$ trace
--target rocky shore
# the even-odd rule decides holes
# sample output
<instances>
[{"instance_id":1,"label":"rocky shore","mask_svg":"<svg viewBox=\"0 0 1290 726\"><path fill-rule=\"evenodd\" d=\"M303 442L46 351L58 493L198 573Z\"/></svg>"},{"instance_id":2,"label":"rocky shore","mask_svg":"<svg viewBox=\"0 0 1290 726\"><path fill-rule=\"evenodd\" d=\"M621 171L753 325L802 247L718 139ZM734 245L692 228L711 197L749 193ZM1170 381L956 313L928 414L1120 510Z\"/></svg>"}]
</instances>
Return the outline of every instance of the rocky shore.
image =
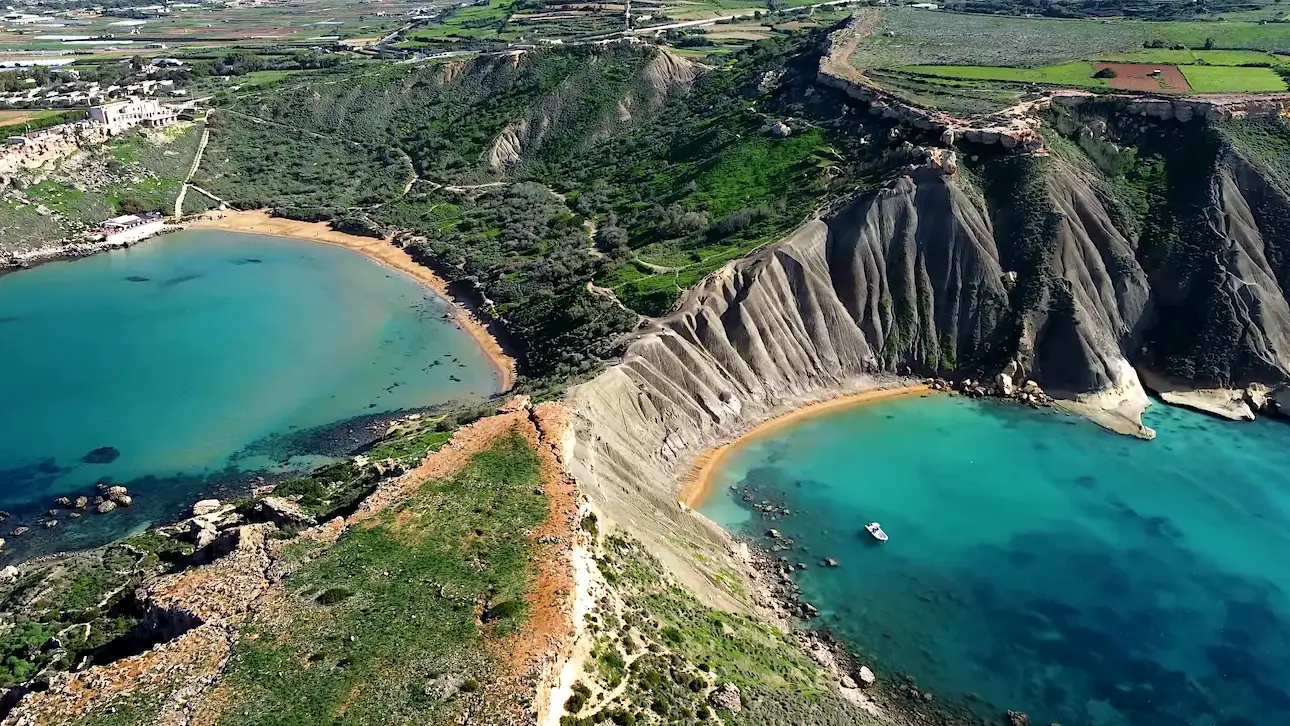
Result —
<instances>
[{"instance_id":1,"label":"rocky shore","mask_svg":"<svg viewBox=\"0 0 1290 726\"><path fill-rule=\"evenodd\" d=\"M87 490L66 490L37 506L11 511L0 510L0 555L8 564L27 565L88 548L83 539L95 533L85 528L99 527L118 531L144 521L149 530L163 529L187 519L192 498L183 504L157 506L160 495L148 495L158 484L154 481L130 481L118 483L106 479ZM266 456L282 463L296 454L321 455L343 460L361 457L368 448L397 431L447 407L443 406L361 416L284 436L271 437L241 451L238 456ZM233 501L264 494L281 481L307 473L299 471L243 471L233 466L212 474L185 476L173 486L201 497ZM114 447L102 447L86 454L86 461L101 457L117 458ZM124 514L129 520L125 523L105 523ZM399 472L387 467L385 473L393 475ZM68 545L69 540L82 543Z\"/></svg>"},{"instance_id":2,"label":"rocky shore","mask_svg":"<svg viewBox=\"0 0 1290 726\"><path fill-rule=\"evenodd\" d=\"M737 536L733 539L748 551L747 561L749 578L768 595L768 608L788 625L790 638L835 678L838 689L848 701L873 713L881 713L896 724L923 724L929 726L977 726L984 724L1011 726L1030 723L1025 713L1008 710L983 717L979 704L972 703L972 695L941 698L920 686L913 675L887 670L873 659L864 656L844 642L821 617L819 609L805 598L795 579L795 574L815 567L845 568L845 564L824 553L806 553L794 540L772 527L767 527L760 536ZM783 503L763 498L766 494L745 486L735 493L763 527L793 514Z\"/></svg>"},{"instance_id":3,"label":"rocky shore","mask_svg":"<svg viewBox=\"0 0 1290 726\"><path fill-rule=\"evenodd\" d=\"M154 239L159 236L177 231L183 228L169 225L151 237L128 243L112 243L104 241L85 241L71 242L61 245L19 251L0 256L0 272L7 270L26 269L39 264L61 260L77 259L108 251L132 247Z\"/></svg>"}]
</instances>

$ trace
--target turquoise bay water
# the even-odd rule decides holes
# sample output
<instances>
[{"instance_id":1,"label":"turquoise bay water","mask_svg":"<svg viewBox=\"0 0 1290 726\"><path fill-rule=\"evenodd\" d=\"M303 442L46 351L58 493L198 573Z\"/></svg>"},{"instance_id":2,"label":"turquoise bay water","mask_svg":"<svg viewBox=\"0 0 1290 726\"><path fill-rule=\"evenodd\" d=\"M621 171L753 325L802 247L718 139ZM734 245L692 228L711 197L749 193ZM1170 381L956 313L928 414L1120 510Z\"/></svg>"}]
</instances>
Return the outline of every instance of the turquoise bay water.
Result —
<instances>
[{"instance_id":1,"label":"turquoise bay water","mask_svg":"<svg viewBox=\"0 0 1290 726\"><path fill-rule=\"evenodd\" d=\"M29 554L59 547L92 545L185 507L200 491L247 480L247 472L302 468L355 446L363 421L334 425L357 417L492 395L500 385L496 373L470 337L443 317L450 307L411 279L346 249L298 240L210 231L187 231L131 249L0 276L0 474L0 508L14 513L2 535L19 523L34 527L23 539L9 537L9 551ZM60 495L94 494L94 484L105 476L128 487L137 502L133 509L75 520L64 517L48 532L31 524ZM86 454L102 447L116 448L120 457L107 463L85 463Z\"/></svg>"},{"instance_id":2,"label":"turquoise bay water","mask_svg":"<svg viewBox=\"0 0 1290 726\"><path fill-rule=\"evenodd\" d=\"M891 678L896 672L914 677L918 687L998 723L1004 708L1029 712L1032 723L1084 726L1247 726L1290 723L1290 468L1290 426L1274 422L1235 424L1156 405L1146 419L1160 434L1153 443L1112 435L1079 418L996 403L939 397L898 399L822 415L742 445L724 463L703 512L729 529L759 538L772 526L796 542L787 559L809 565L795 574L804 594L823 614L816 624L833 629ZM791 509L792 515L768 522L743 500L744 494ZM880 521L891 540L879 545L862 528L870 521ZM824 557L837 557L840 568L819 567Z\"/></svg>"}]
</instances>

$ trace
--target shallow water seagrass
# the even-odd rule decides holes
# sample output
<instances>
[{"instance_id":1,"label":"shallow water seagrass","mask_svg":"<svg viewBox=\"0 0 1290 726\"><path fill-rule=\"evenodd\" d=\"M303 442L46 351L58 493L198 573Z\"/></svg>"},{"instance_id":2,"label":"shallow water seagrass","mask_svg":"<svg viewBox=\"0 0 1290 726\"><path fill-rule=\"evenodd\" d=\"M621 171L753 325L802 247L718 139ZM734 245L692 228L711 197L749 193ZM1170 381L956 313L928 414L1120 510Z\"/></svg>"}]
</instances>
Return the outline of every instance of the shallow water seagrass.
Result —
<instances>
[{"instance_id":1,"label":"shallow water seagrass","mask_svg":"<svg viewBox=\"0 0 1290 726\"><path fill-rule=\"evenodd\" d=\"M1146 417L1160 437L1151 443L1112 435L1079 418L989 402L941 397L893 400L822 415L742 445L725 460L702 511L729 529L758 538L771 526L796 543L784 556L808 566L795 574L806 596L822 610L819 624L833 628L886 673L909 674L921 688L996 720L1005 708L1029 712L1032 722L1116 726L1240 726L1283 722L1290 707L1290 571L1282 565L1290 540L1290 426L1266 421L1238 425L1156 405ZM892 539L879 545L862 530L871 521L879 521ZM753 508L766 500L792 513L769 520ZM827 556L839 560L838 568L817 566Z\"/></svg>"},{"instance_id":2,"label":"shallow water seagrass","mask_svg":"<svg viewBox=\"0 0 1290 726\"><path fill-rule=\"evenodd\" d=\"M281 469L284 461L302 468L346 447L346 434L329 429L335 423L384 412L487 397L498 389L497 373L471 338L444 317L450 305L405 276L341 248L298 240L212 231L177 233L131 249L0 276L0 378L7 386L0 400L0 508L14 513L8 527L32 521L61 495L94 494L94 483L105 477L129 487L136 506L104 516L62 517L56 530L10 539L9 551L89 546L180 509L207 488L246 480L248 472Z\"/></svg>"}]
</instances>

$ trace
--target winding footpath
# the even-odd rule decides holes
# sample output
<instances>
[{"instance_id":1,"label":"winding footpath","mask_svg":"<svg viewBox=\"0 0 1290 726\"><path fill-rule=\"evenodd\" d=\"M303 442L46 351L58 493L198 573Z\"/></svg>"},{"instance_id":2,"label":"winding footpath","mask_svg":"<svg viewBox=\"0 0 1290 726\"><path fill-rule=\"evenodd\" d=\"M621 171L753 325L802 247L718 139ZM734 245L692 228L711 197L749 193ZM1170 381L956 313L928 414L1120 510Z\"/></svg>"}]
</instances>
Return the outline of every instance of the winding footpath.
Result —
<instances>
[{"instance_id":1,"label":"winding footpath","mask_svg":"<svg viewBox=\"0 0 1290 726\"><path fill-rule=\"evenodd\" d=\"M211 193L190 184L192 178L198 170L206 147L209 141L210 133L209 127L204 127L198 148L176 199L172 217L177 220L182 217L183 204L189 187L192 186L205 196L222 204L224 202Z\"/></svg>"}]
</instances>

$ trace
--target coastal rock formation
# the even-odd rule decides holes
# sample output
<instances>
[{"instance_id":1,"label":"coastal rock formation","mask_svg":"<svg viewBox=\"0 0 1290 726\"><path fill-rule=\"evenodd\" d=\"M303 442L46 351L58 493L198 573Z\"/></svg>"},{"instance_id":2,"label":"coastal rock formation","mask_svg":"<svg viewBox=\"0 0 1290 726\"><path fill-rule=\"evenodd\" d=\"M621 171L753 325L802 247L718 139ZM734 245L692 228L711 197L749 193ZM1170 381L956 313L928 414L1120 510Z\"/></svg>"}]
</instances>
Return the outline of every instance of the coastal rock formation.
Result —
<instances>
[{"instance_id":1,"label":"coastal rock formation","mask_svg":"<svg viewBox=\"0 0 1290 726\"><path fill-rule=\"evenodd\" d=\"M1170 98L1138 96L1120 97L1126 113L1165 121L1174 120L1182 122L1199 121L1221 121L1242 118L1283 118L1290 114L1290 94L1258 94L1208 95L1202 98ZM1068 107L1080 107L1097 99L1097 95L1089 92L1074 91L1060 91L1051 96L1052 103Z\"/></svg>"},{"instance_id":2,"label":"coastal rock formation","mask_svg":"<svg viewBox=\"0 0 1290 726\"><path fill-rule=\"evenodd\" d=\"M1167 245L1148 240L1110 203L1095 172L1061 156L1002 157L976 167L974 183L930 165L914 169L713 274L683 297L674 314L647 323L629 343L619 363L569 393L569 403L577 416L575 471L592 500L619 521L636 521L640 537L657 546L668 567L700 591L712 575L683 555L669 555L676 540L727 542L697 518L682 515L675 504L697 455L786 410L876 384L871 376L899 372L969 377L1024 395L1023 402L1046 402L1045 392L1113 429L1150 439L1139 415L1150 404L1134 365L1163 372L1193 388L1230 389L1234 406L1246 409L1243 391L1256 381L1271 388L1290 379L1290 309L1283 288L1290 278L1290 199L1272 174L1229 148L1197 168L1196 193L1208 206L1176 202L1197 215L1170 227ZM707 588L716 605L735 607L722 594Z\"/></svg>"},{"instance_id":3,"label":"coastal rock formation","mask_svg":"<svg viewBox=\"0 0 1290 726\"><path fill-rule=\"evenodd\" d=\"M290 524L297 525L312 526L316 524L315 520L303 511L297 503L280 497L268 496L260 500L257 505L257 511L262 513L267 519L280 525Z\"/></svg>"},{"instance_id":4,"label":"coastal rock formation","mask_svg":"<svg viewBox=\"0 0 1290 726\"><path fill-rule=\"evenodd\" d=\"M1040 124L1035 112L1048 104L1047 99L1026 102L996 114L977 119L964 119L945 112L920 107L869 83L861 70L852 65L852 56L859 42L870 32L871 16L857 15L830 32L823 44L816 78L819 84L839 91L867 106L870 114L918 129L938 134L943 145L950 146L960 139L983 145L997 145L1011 152L1035 152L1043 149L1044 140L1038 131Z\"/></svg>"},{"instance_id":5,"label":"coastal rock formation","mask_svg":"<svg viewBox=\"0 0 1290 726\"><path fill-rule=\"evenodd\" d=\"M487 712L481 723L546 724L546 707L547 689L570 655L573 627L570 614L573 583L571 546L580 520L572 483L563 473L564 413L552 402L535 407L521 399L498 414L458 429L448 443L401 477L384 480L352 515L315 525L286 540L271 523L255 523L221 531L221 539L228 537L227 551L212 562L145 581L134 595L145 616L142 628L158 645L105 664L88 664L78 671L51 673L46 688L11 694L11 709L0 720L3 726L76 723L105 714L122 714L122 724L214 724L239 703L228 695L242 685L224 680L229 662L245 639L261 637L243 628L254 621L257 633L300 626L296 621L279 622L285 599L292 597L284 581L306 561L334 545L350 529L380 526L384 511L403 506L429 481L453 474L499 440L515 434L525 439L540 463L541 488L546 492L547 516L535 530L522 534L541 547L525 631L488 643L505 664L495 682L473 685L480 707L473 708L467 721ZM207 504L193 520L237 516L228 503L210 511ZM17 568L0 569L0 582L18 578Z\"/></svg>"},{"instance_id":6,"label":"coastal rock formation","mask_svg":"<svg viewBox=\"0 0 1290 726\"><path fill-rule=\"evenodd\" d=\"M221 508L221 502L217 499L204 499L193 504L192 511L192 516L197 517L212 514Z\"/></svg>"}]
</instances>

